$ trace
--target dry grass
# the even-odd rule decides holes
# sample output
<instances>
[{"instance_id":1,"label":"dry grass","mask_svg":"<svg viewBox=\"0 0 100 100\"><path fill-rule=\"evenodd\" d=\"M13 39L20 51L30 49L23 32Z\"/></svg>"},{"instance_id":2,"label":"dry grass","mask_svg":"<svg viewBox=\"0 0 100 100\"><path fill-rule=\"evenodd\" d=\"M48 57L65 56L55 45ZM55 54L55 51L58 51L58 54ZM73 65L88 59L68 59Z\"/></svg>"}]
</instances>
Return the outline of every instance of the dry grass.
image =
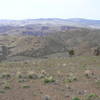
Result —
<instances>
[{"instance_id":1,"label":"dry grass","mask_svg":"<svg viewBox=\"0 0 100 100\"><path fill-rule=\"evenodd\" d=\"M0 94L3 94L1 95L0 96L1 100L13 100L15 97L20 96L18 99L14 99L17 100L22 100L23 97L25 99L23 100L27 100L28 97L30 99L28 100L32 100L32 98L35 98L35 100L41 100L42 97L46 95L48 95L55 100L71 100L71 98L75 97L79 97L80 99L81 100L86 100L86 95L93 94L100 96L99 79L100 81L100 57L92 57L80 56L82 57L63 58L56 59L58 58L52 59L36 59L32 61L8 62L1 62L0 65L0 76L3 76L1 77L0 78ZM87 71L88 69L90 77L88 79L85 75L85 71ZM6 97L11 98L9 99L3 99L1 98ZM93 71L93 75L91 75L90 71ZM15 96L13 98L12 93L13 92ZM44 81L47 80L46 82L47 84L44 84ZM40 78L41 74L43 77ZM33 90L35 95L33 95ZM53 84L48 84L50 83L52 83ZM71 82L68 81L70 80ZM67 92L67 97L66 95ZM49 83L48 81L49 79ZM4 84L3 82L4 80Z\"/></svg>"}]
</instances>

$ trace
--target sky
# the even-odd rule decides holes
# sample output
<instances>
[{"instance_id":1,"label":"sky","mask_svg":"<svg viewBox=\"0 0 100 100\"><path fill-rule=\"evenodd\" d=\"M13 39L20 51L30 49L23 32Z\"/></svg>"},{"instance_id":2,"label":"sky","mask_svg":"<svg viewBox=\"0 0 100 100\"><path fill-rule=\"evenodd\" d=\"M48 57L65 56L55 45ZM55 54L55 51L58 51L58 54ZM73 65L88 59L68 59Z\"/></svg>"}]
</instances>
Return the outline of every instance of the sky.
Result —
<instances>
[{"instance_id":1,"label":"sky","mask_svg":"<svg viewBox=\"0 0 100 100\"><path fill-rule=\"evenodd\" d=\"M65 19L70 18L81 18L92 19L96 19L100 20L100 0L0 0L0 19L29 19L46 18L61 18Z\"/></svg>"}]
</instances>

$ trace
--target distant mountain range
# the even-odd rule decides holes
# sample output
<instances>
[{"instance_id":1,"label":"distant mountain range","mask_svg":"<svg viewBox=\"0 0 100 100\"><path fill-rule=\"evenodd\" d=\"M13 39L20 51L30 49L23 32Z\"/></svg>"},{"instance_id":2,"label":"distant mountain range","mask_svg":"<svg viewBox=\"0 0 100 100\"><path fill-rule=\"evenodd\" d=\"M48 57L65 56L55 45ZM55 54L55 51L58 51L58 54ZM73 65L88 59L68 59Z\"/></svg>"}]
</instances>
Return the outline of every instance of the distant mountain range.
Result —
<instances>
[{"instance_id":1,"label":"distant mountain range","mask_svg":"<svg viewBox=\"0 0 100 100\"><path fill-rule=\"evenodd\" d=\"M4 25L17 26L23 26L31 24L35 24L50 25L65 25L69 26L82 27L96 28L100 28L100 20L92 20L88 19L76 18L65 19L55 18L42 18L38 19L33 19L19 20L0 20L0 26Z\"/></svg>"},{"instance_id":2,"label":"distant mountain range","mask_svg":"<svg viewBox=\"0 0 100 100\"><path fill-rule=\"evenodd\" d=\"M54 18L42 18L38 19L34 19L18 20L0 20L0 34L13 34L28 35L42 36L58 32L63 32L68 30L72 30L81 28L96 29L100 29L100 20L92 20L77 18L64 19Z\"/></svg>"}]
</instances>

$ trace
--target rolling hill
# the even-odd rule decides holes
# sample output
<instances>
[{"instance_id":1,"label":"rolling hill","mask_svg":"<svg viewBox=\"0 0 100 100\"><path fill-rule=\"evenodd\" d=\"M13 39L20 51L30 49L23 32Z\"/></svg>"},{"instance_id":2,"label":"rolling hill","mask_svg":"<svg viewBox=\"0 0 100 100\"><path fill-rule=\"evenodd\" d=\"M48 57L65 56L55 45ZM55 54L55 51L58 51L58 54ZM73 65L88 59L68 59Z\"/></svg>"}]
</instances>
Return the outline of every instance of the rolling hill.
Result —
<instances>
[{"instance_id":1,"label":"rolling hill","mask_svg":"<svg viewBox=\"0 0 100 100\"><path fill-rule=\"evenodd\" d=\"M63 55L68 53L68 50L73 49L75 50L75 55L91 55L93 54L92 51L94 48L100 47L100 31L99 27L100 21L92 20L80 19L76 19L72 18L74 19L38 19L22 20L18 21L12 20L1 20L0 23L0 45L4 45L8 47L9 53L8 52L8 57L20 56L29 57L35 57L33 58L42 57L49 57L51 54L54 57L60 54L62 57Z\"/></svg>"}]
</instances>

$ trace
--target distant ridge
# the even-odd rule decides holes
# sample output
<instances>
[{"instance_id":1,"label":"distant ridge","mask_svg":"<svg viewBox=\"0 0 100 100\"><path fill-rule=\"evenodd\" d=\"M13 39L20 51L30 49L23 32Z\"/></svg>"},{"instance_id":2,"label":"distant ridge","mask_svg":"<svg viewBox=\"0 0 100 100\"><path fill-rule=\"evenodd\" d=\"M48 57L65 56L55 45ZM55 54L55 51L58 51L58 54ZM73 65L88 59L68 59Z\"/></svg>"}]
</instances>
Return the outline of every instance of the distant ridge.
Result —
<instances>
[{"instance_id":1,"label":"distant ridge","mask_svg":"<svg viewBox=\"0 0 100 100\"><path fill-rule=\"evenodd\" d=\"M31 24L38 25L36 24L48 25L46 24L50 25L49 24L52 26L54 25L58 26L56 25L70 26L80 27L84 27L87 28L85 27L90 28L100 28L100 20L95 20L80 18L71 18L67 19L55 18L39 18L37 19L27 19L19 20L15 20L1 19L0 22L0 26L5 25L16 26L20 26L31 25L29 24L33 25Z\"/></svg>"}]
</instances>

